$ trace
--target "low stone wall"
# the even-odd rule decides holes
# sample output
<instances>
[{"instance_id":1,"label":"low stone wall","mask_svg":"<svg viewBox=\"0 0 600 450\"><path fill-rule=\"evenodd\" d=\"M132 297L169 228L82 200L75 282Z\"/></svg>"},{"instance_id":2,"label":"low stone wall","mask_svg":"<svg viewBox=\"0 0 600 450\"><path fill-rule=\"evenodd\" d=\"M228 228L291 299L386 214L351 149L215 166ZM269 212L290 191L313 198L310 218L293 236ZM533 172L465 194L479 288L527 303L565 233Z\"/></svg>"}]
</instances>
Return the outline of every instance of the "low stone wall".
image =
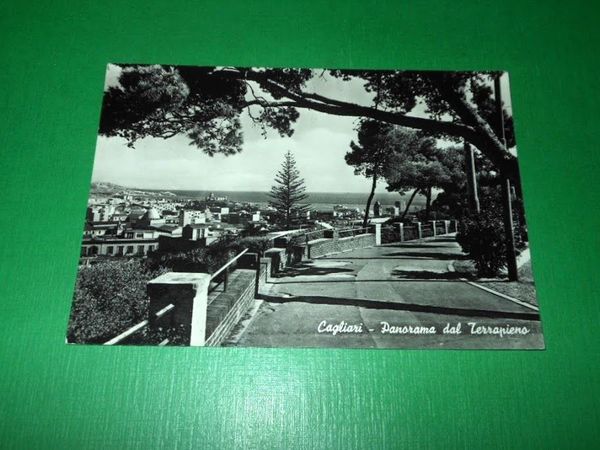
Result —
<instances>
[{"instance_id":1,"label":"low stone wall","mask_svg":"<svg viewBox=\"0 0 600 450\"><path fill-rule=\"evenodd\" d=\"M342 252L362 248L372 247L376 245L376 235L371 233L342 238L324 239L315 240L308 243L308 254L311 259L321 257L330 254Z\"/></svg>"},{"instance_id":2,"label":"low stone wall","mask_svg":"<svg viewBox=\"0 0 600 450\"><path fill-rule=\"evenodd\" d=\"M287 267L306 259L308 256L307 248L306 244L298 244L285 248L274 247L265 251L265 257L271 260L270 269L271 270L270 274L272 275L283 270Z\"/></svg>"},{"instance_id":3,"label":"low stone wall","mask_svg":"<svg viewBox=\"0 0 600 450\"><path fill-rule=\"evenodd\" d=\"M381 233L379 226L375 226L373 230L376 233L368 233L345 237L340 238L335 230L323 230L324 237L303 243L292 245L284 237L278 242L280 246L269 249L265 252L265 257L271 259L271 269L270 274L273 275L289 266L307 259L317 258L325 255L369 247L382 244L377 239L377 235Z\"/></svg>"},{"instance_id":4,"label":"low stone wall","mask_svg":"<svg viewBox=\"0 0 600 450\"><path fill-rule=\"evenodd\" d=\"M408 225L399 222L386 226L382 228L382 243L402 242L447 235L456 233L458 224L457 220L432 220L427 223L418 222Z\"/></svg>"},{"instance_id":5,"label":"low stone wall","mask_svg":"<svg viewBox=\"0 0 600 450\"><path fill-rule=\"evenodd\" d=\"M147 287L150 300L150 313L154 314L172 303L175 307L166 319L152 322L152 326L171 327L189 332L190 336L181 336L182 345L211 346L218 346L227 338L251 306L260 288L264 286L270 275L272 260L268 258L258 258L256 254L248 253L239 258L237 268L229 274L229 281L225 292L212 291L209 295L210 274L198 273L169 272L149 281Z\"/></svg>"},{"instance_id":6,"label":"low stone wall","mask_svg":"<svg viewBox=\"0 0 600 450\"><path fill-rule=\"evenodd\" d=\"M153 322L151 326L170 326L189 330L190 336L181 336L184 345L199 346L205 345L206 329L207 297L210 275L205 273L167 272L152 280L147 283L147 292L150 299L149 308L150 318L171 303L175 306L173 312L165 319Z\"/></svg>"},{"instance_id":7,"label":"low stone wall","mask_svg":"<svg viewBox=\"0 0 600 450\"><path fill-rule=\"evenodd\" d=\"M227 291L220 294L215 299L208 307L207 314L206 341L205 346L218 346L227 338L234 328L252 305L255 295L256 270L248 269L236 269L239 273L236 279L228 285Z\"/></svg>"},{"instance_id":8,"label":"low stone wall","mask_svg":"<svg viewBox=\"0 0 600 450\"><path fill-rule=\"evenodd\" d=\"M256 295L263 290L270 277L272 276L272 262L270 258L262 257L264 258L260 258L259 265L260 263L260 268L257 275L256 291Z\"/></svg>"},{"instance_id":9,"label":"low stone wall","mask_svg":"<svg viewBox=\"0 0 600 450\"><path fill-rule=\"evenodd\" d=\"M227 291L220 294L208 306L207 317L206 346L219 346L231 333L235 327L251 307L254 300L267 281L271 273L272 259L267 257L260 258L255 254L246 254L239 260L235 278L228 286Z\"/></svg>"},{"instance_id":10,"label":"low stone wall","mask_svg":"<svg viewBox=\"0 0 600 450\"><path fill-rule=\"evenodd\" d=\"M271 275L278 272L283 270L287 265L287 252L285 248L272 248L265 251L265 257L271 261L270 267L271 271Z\"/></svg>"}]
</instances>

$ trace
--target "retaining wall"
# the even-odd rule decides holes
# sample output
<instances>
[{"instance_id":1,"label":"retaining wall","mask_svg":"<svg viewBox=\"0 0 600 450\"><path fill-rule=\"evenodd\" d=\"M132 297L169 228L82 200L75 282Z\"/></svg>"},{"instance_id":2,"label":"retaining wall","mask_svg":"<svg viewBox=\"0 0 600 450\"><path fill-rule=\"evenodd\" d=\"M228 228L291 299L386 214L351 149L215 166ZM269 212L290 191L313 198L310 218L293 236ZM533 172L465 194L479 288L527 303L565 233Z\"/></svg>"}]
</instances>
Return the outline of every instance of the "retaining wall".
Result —
<instances>
[{"instance_id":1,"label":"retaining wall","mask_svg":"<svg viewBox=\"0 0 600 450\"><path fill-rule=\"evenodd\" d=\"M342 252L362 248L371 247L376 245L376 235L371 233L342 238L322 239L308 242L308 254L309 258L316 258L330 254Z\"/></svg>"},{"instance_id":2,"label":"retaining wall","mask_svg":"<svg viewBox=\"0 0 600 450\"><path fill-rule=\"evenodd\" d=\"M236 269L239 273L235 281L229 284L226 292L220 293L208 307L207 311L206 346L218 346L227 338L234 328L252 305L255 295L256 270L250 269Z\"/></svg>"}]
</instances>

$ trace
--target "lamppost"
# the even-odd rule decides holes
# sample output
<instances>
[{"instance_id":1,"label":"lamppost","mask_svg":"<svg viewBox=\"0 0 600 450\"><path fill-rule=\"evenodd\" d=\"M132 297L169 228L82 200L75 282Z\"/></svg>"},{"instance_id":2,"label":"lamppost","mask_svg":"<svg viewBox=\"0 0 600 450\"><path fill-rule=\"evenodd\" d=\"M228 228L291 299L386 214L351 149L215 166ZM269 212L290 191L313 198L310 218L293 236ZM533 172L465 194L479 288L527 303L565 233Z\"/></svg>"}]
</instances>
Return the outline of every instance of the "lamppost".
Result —
<instances>
[{"instance_id":1,"label":"lamppost","mask_svg":"<svg viewBox=\"0 0 600 450\"><path fill-rule=\"evenodd\" d=\"M518 273L517 268L512 207L512 188L510 180L505 174L501 173L502 202L503 206L503 212L506 246L506 256L509 281L518 281ZM494 88L497 120L499 133L499 137L506 147L506 140L504 128L504 118L502 104L502 97L500 80L502 72L494 78Z\"/></svg>"}]
</instances>

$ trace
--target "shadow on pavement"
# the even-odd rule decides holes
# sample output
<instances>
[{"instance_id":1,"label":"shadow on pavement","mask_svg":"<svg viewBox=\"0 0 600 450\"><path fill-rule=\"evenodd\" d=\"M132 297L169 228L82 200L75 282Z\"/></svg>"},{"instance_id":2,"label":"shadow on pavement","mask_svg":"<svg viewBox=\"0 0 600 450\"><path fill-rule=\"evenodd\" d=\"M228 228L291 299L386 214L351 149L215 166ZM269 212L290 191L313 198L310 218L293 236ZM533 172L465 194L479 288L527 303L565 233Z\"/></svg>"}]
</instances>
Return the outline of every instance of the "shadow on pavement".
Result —
<instances>
[{"instance_id":1,"label":"shadow on pavement","mask_svg":"<svg viewBox=\"0 0 600 450\"><path fill-rule=\"evenodd\" d=\"M275 278L287 277L306 276L320 276L338 273L351 273L355 270L348 268L322 267L315 266L309 263L301 263L294 266L286 268L281 272L276 275Z\"/></svg>"},{"instance_id":2,"label":"shadow on pavement","mask_svg":"<svg viewBox=\"0 0 600 450\"><path fill-rule=\"evenodd\" d=\"M452 315L467 317L478 317L514 319L539 321L541 316L537 313L529 312L514 312L474 309L466 308L446 307L423 304L388 302L378 300L343 298L320 296L278 296L263 294L259 294L259 298L267 302L274 303L280 303L299 302L311 304L319 304L351 306L374 309L385 309L427 313L437 314Z\"/></svg>"},{"instance_id":3,"label":"shadow on pavement","mask_svg":"<svg viewBox=\"0 0 600 450\"><path fill-rule=\"evenodd\" d=\"M419 258L423 258L443 260L457 260L468 259L467 255L458 254L454 253L430 252L407 252L403 251L383 255L383 256L390 257Z\"/></svg>"},{"instance_id":4,"label":"shadow on pavement","mask_svg":"<svg viewBox=\"0 0 600 450\"><path fill-rule=\"evenodd\" d=\"M358 280L354 278L334 278L326 280L315 280L289 281L270 281L277 278L272 277L267 283L276 285L289 284L312 284L319 283L317 284L326 283L387 283L391 284L395 283L416 282L422 282L427 280L416 278L408 278L402 279L398 278L394 279L393 278L381 279L364 279ZM465 282L457 278L457 279L438 278L434 279L430 279L427 281L438 283L438 282L442 283L457 282L461 283Z\"/></svg>"},{"instance_id":5,"label":"shadow on pavement","mask_svg":"<svg viewBox=\"0 0 600 450\"><path fill-rule=\"evenodd\" d=\"M318 259L334 261L367 260L394 260L392 259L403 260L408 259L412 260L417 259L433 259L425 253L420 254L420 258L413 256L404 256L404 253L394 253L380 256L366 257L346 257L334 255L316 258L314 259ZM462 257L447 258L450 259L462 259Z\"/></svg>"},{"instance_id":6,"label":"shadow on pavement","mask_svg":"<svg viewBox=\"0 0 600 450\"><path fill-rule=\"evenodd\" d=\"M431 249L440 248L451 249L455 248L453 246L443 245L438 245L416 244L412 244L409 243L405 244L386 244L382 245L382 247L391 248L404 248L408 249L415 248L422 248Z\"/></svg>"},{"instance_id":7,"label":"shadow on pavement","mask_svg":"<svg viewBox=\"0 0 600 450\"><path fill-rule=\"evenodd\" d=\"M456 238L454 237L445 237L443 238L437 238L432 242L449 242L456 243Z\"/></svg>"},{"instance_id":8,"label":"shadow on pavement","mask_svg":"<svg viewBox=\"0 0 600 450\"><path fill-rule=\"evenodd\" d=\"M412 270L402 270L396 269L391 272L392 277L393 275L402 279L421 280L438 280L442 279L449 280L458 280L462 278L465 278L465 274L457 272L436 272L424 270L410 271Z\"/></svg>"}]
</instances>

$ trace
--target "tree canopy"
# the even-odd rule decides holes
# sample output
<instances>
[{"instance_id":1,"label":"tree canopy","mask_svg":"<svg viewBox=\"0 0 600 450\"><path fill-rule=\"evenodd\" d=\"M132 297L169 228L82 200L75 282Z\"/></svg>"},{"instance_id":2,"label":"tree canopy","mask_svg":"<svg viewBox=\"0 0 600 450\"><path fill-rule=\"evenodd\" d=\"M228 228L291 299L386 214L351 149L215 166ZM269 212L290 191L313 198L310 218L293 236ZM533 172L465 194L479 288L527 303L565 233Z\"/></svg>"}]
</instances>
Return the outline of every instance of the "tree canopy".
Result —
<instances>
[{"instance_id":1,"label":"tree canopy","mask_svg":"<svg viewBox=\"0 0 600 450\"><path fill-rule=\"evenodd\" d=\"M351 141L350 145L351 151L345 154L345 161L354 168L355 175L362 175L372 180L371 189L367 201L363 223L364 228L368 222L370 206L372 201L378 180L390 172L392 166L404 158L411 157L420 150L420 139L416 132L384 122L375 121L371 119L363 119L357 129L357 142Z\"/></svg>"},{"instance_id":2,"label":"tree canopy","mask_svg":"<svg viewBox=\"0 0 600 450\"><path fill-rule=\"evenodd\" d=\"M508 150L514 143L512 120L506 109L504 124L505 145L499 123L494 118L493 80L500 72L436 72L290 69L122 65L117 85L109 87L105 94L100 129L102 135L124 137L132 147L137 139L149 136L167 138L180 134L187 135L191 144L210 154L232 154L241 151L243 141L240 116L245 110L254 123L266 130L273 129L283 136L291 136L301 108L329 114L366 118L390 124L421 130L430 136L467 141L476 147L504 174L518 181L518 168L515 157ZM307 81L325 74L343 80L358 79L373 98L373 105L367 106L322 95L307 89ZM418 105L425 105L426 117L417 117L409 113Z\"/></svg>"},{"instance_id":3,"label":"tree canopy","mask_svg":"<svg viewBox=\"0 0 600 450\"><path fill-rule=\"evenodd\" d=\"M421 136L416 132L408 130L399 131L405 136L404 140L412 144L405 147L403 153L394 153L390 159L384 175L388 184L387 190L405 194L409 189L413 191L407 203L402 218L406 215L415 196L419 193L423 194L426 199L425 218L428 219L432 196L432 189L437 188L444 189L448 187L452 188L454 183L460 183L464 177L461 152L457 152L455 147L449 147L445 148L439 147L435 139Z\"/></svg>"},{"instance_id":4,"label":"tree canopy","mask_svg":"<svg viewBox=\"0 0 600 450\"><path fill-rule=\"evenodd\" d=\"M418 141L420 145L413 147L413 151L409 151L402 154L397 154L390 159L390 163L386 171L386 179L388 183L388 190L403 193L407 190L412 189L425 190L429 188L441 188L450 183L450 170L454 169L453 164L447 159L451 150L440 148L436 146L435 140L429 138Z\"/></svg>"},{"instance_id":5,"label":"tree canopy","mask_svg":"<svg viewBox=\"0 0 600 450\"><path fill-rule=\"evenodd\" d=\"M362 120L357 129L357 142L351 140L350 145L351 151L346 153L345 158L346 162L353 167L356 175L362 175L368 178L377 177L383 169L390 158L393 151L393 138L392 134L394 127L387 123L370 120Z\"/></svg>"}]
</instances>

